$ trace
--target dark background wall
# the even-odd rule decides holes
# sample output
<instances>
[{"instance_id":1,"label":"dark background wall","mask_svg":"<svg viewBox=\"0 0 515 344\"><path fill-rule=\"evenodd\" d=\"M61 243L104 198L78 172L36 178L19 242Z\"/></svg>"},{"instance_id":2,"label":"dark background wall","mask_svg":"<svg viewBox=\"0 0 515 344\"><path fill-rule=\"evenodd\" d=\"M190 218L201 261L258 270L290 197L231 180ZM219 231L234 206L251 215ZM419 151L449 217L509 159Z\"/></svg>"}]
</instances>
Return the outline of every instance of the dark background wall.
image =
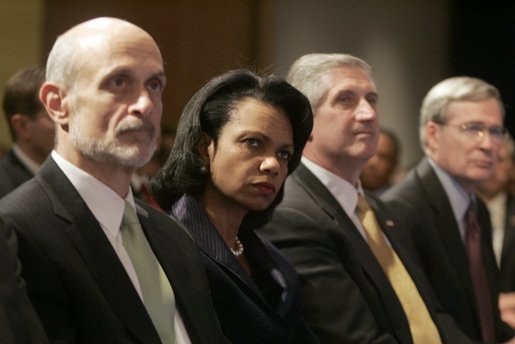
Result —
<instances>
[{"instance_id":1,"label":"dark background wall","mask_svg":"<svg viewBox=\"0 0 515 344\"><path fill-rule=\"evenodd\" d=\"M401 162L405 166L410 166L422 156L418 140L418 114L421 101L430 87L445 77L464 74L483 78L499 87L507 107L506 125L514 133L515 61L515 1L479 0L195 0L93 0L87 1L51 0L0 0L0 42L5 51L0 56L0 92L8 75L34 61L44 64L48 52L57 35L73 25L90 18L101 16L114 16L124 18L142 27L155 37L162 51L169 83L165 91L163 123L174 126L187 99L209 78L225 70L245 66L275 72L283 76L294 59L305 53L318 52L335 52L350 53L363 58L372 65L380 95L379 112L381 124L394 130L400 137L403 150ZM0 122L0 144L10 143L3 118Z\"/></svg>"},{"instance_id":2,"label":"dark background wall","mask_svg":"<svg viewBox=\"0 0 515 344\"><path fill-rule=\"evenodd\" d=\"M163 123L175 124L184 105L192 95L208 78L225 70L254 63L260 46L254 44L257 40L259 23L259 2L255 0L175 0L171 1L159 0L100 0L86 1L46 0L44 20L44 46L42 60L44 61L57 35L74 25L88 19L100 16L111 16L123 18L142 27L154 37L162 52L168 79L168 84L164 94L164 104Z\"/></svg>"},{"instance_id":3,"label":"dark background wall","mask_svg":"<svg viewBox=\"0 0 515 344\"><path fill-rule=\"evenodd\" d=\"M452 10L451 39L450 69L452 74L461 75L472 75L483 79L495 85L500 89L506 108L505 124L514 136L515 132L515 1L479 1L455 0Z\"/></svg>"}]
</instances>

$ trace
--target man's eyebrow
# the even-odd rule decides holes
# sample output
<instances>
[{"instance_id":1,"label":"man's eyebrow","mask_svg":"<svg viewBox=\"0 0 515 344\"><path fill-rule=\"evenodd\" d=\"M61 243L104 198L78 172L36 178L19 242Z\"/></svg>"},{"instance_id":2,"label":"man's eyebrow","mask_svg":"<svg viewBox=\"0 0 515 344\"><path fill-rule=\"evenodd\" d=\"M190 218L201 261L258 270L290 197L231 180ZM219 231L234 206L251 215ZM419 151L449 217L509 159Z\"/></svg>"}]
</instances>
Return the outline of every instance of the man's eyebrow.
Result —
<instances>
[{"instance_id":1,"label":"man's eyebrow","mask_svg":"<svg viewBox=\"0 0 515 344\"><path fill-rule=\"evenodd\" d=\"M160 71L151 75L149 79L151 79L156 78L161 79L162 82L166 84L167 80L167 79L166 75L164 71Z\"/></svg>"}]
</instances>

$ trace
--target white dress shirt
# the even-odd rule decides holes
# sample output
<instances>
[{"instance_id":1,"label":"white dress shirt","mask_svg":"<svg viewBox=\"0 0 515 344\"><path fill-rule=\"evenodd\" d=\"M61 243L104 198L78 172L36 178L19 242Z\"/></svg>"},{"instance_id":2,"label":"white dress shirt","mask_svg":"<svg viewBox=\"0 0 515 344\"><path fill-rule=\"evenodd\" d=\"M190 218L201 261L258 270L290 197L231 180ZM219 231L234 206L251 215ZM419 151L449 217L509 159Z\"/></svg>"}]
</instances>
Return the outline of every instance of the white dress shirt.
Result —
<instances>
[{"instance_id":1,"label":"white dress shirt","mask_svg":"<svg viewBox=\"0 0 515 344\"><path fill-rule=\"evenodd\" d=\"M120 228L125 207L125 199L136 209L134 200L131 189L124 200L110 188L91 175L66 160L55 151L50 154L59 167L67 177L78 192L100 225L128 275L133 285L143 302L144 302L139 282L134 268L128 254L123 246ZM176 308L174 320L176 340L176 344L189 344L190 340L179 313Z\"/></svg>"},{"instance_id":2,"label":"white dress shirt","mask_svg":"<svg viewBox=\"0 0 515 344\"><path fill-rule=\"evenodd\" d=\"M358 199L358 194L365 195L359 180L357 187L353 185L344 179L329 171L303 156L301 161L311 173L313 173L335 198L339 204L355 225L366 242L367 240L365 232L357 214L356 210ZM385 239L389 242L385 235Z\"/></svg>"},{"instance_id":3,"label":"white dress shirt","mask_svg":"<svg viewBox=\"0 0 515 344\"><path fill-rule=\"evenodd\" d=\"M486 205L489 211L492 227L492 242L497 264L499 268L500 267L504 237L505 235L505 224L507 203L508 197L506 192L501 192L489 200L485 200Z\"/></svg>"}]
</instances>

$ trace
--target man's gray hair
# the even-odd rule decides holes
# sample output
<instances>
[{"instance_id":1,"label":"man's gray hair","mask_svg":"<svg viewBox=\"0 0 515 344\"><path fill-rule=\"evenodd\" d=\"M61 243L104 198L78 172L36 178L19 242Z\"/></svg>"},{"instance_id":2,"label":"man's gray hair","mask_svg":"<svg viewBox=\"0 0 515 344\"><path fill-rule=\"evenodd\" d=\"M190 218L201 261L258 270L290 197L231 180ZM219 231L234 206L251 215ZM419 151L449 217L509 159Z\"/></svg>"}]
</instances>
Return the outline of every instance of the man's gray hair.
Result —
<instances>
[{"instance_id":1,"label":"man's gray hair","mask_svg":"<svg viewBox=\"0 0 515 344\"><path fill-rule=\"evenodd\" d=\"M329 75L334 68L341 67L356 67L361 69L366 72L372 81L370 65L363 60L354 56L347 54L330 54L314 53L305 55L295 61L290 68L287 77L287 81L303 93L309 99L314 115L322 97L326 94L328 86L323 80L325 76Z\"/></svg>"},{"instance_id":2,"label":"man's gray hair","mask_svg":"<svg viewBox=\"0 0 515 344\"><path fill-rule=\"evenodd\" d=\"M445 124L448 119L447 109L450 103L454 101L479 101L492 98L497 99L504 117L504 109L499 92L496 87L478 78L468 77L452 77L444 80L432 87L424 98L420 112L419 135L422 148L425 152L427 147L427 141L425 131L426 124L431 121L440 124Z\"/></svg>"}]
</instances>

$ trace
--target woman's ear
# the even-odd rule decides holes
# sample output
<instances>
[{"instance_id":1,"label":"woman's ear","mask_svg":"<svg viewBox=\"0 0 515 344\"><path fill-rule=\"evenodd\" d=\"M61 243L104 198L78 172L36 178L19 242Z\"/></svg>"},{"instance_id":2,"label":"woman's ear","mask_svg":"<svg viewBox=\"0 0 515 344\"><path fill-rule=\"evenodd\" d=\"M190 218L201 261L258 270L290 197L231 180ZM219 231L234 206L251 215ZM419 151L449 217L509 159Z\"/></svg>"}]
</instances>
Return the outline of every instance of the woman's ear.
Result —
<instances>
[{"instance_id":1,"label":"woman's ear","mask_svg":"<svg viewBox=\"0 0 515 344\"><path fill-rule=\"evenodd\" d=\"M59 125L68 125L68 112L66 104L66 94L62 88L57 84L45 82L40 89L39 94L40 99L47 111L47 112L54 122Z\"/></svg>"},{"instance_id":2,"label":"woman's ear","mask_svg":"<svg viewBox=\"0 0 515 344\"><path fill-rule=\"evenodd\" d=\"M202 132L199 139L197 147L199 155L202 159L207 159L209 162L209 146L212 140L205 132Z\"/></svg>"}]
</instances>

